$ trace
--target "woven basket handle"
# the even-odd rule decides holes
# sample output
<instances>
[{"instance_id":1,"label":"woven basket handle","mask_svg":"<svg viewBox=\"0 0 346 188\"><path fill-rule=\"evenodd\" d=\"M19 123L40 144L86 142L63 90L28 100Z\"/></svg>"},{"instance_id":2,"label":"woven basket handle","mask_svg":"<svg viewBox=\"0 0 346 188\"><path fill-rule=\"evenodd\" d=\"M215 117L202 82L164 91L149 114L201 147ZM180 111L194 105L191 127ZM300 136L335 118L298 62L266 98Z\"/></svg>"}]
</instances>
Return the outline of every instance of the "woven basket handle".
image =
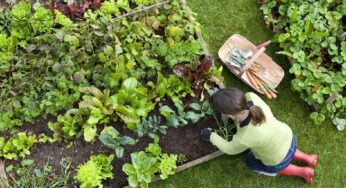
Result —
<instances>
[{"instance_id":1,"label":"woven basket handle","mask_svg":"<svg viewBox=\"0 0 346 188\"><path fill-rule=\"evenodd\" d=\"M240 71L238 75L240 78L244 72L259 58L261 54L263 54L266 48L265 47L261 47L260 49L256 51L256 52L246 64Z\"/></svg>"}]
</instances>

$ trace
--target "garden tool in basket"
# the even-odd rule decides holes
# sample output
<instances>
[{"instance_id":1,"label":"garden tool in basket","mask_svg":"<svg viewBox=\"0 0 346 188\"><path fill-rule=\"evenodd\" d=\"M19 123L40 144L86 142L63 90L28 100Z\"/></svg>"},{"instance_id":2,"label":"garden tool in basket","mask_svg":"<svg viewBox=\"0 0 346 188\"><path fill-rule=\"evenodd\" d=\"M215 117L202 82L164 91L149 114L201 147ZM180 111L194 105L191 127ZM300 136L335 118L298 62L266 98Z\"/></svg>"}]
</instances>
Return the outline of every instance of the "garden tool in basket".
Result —
<instances>
[{"instance_id":1,"label":"garden tool in basket","mask_svg":"<svg viewBox=\"0 0 346 188\"><path fill-rule=\"evenodd\" d=\"M249 41L245 38L238 34L235 34L228 39L220 49L218 53L219 57L226 67L234 74L244 82L259 93L264 94L269 98L276 98L277 91L275 89L279 84L284 77L284 73L283 69L272 60L268 55L264 53L267 45L269 45L272 41L268 41L256 46Z\"/></svg>"}]
</instances>

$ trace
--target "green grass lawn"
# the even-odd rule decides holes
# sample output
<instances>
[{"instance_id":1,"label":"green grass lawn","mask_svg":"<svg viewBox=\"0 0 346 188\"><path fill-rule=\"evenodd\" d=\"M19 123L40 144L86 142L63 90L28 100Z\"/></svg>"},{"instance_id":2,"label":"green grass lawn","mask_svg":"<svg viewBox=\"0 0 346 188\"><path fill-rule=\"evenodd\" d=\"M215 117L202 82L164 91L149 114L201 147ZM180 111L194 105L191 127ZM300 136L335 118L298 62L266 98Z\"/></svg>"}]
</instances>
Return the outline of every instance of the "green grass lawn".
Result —
<instances>
[{"instance_id":1,"label":"green grass lawn","mask_svg":"<svg viewBox=\"0 0 346 188\"><path fill-rule=\"evenodd\" d=\"M299 94L290 90L290 81L293 77L288 73L289 63L284 57L274 54L281 49L276 45L272 43L266 52L285 69L286 75L279 88L278 100L267 101L276 117L289 125L297 136L298 143L298 147L302 150L308 153L313 152L319 154L319 163L315 172L315 179L312 187L346 187L346 141L345 132L338 132L334 126L329 122L319 125L314 125L309 117L309 107L299 98ZM189 5L193 11L197 13L198 20L201 25L203 35L210 52L217 57L217 51L226 40L233 34L238 33L244 36L256 44L258 44L273 37L273 33L264 26L264 20L256 0L188 0ZM175 188L194 187L295 187L306 186L303 180L297 177L287 177L283 176L269 177L253 173L245 164L245 155L241 154L236 156L227 156L225 155L201 165L179 173L164 181L160 181L152 184L152 187L170 187ZM239 88L246 92L251 90L225 69L224 73L226 86L231 86ZM218 61L216 65L221 65Z\"/></svg>"}]
</instances>

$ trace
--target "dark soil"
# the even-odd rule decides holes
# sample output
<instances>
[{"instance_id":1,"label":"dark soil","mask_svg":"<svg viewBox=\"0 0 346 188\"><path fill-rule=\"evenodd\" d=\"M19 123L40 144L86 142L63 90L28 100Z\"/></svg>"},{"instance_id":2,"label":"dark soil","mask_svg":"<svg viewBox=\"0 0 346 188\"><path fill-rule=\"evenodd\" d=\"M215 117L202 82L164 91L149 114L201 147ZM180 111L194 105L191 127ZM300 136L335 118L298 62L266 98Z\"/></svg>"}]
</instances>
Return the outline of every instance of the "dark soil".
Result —
<instances>
[{"instance_id":1,"label":"dark soil","mask_svg":"<svg viewBox=\"0 0 346 188\"><path fill-rule=\"evenodd\" d=\"M103 153L108 154L115 153L106 147L97 139L90 143L86 142L82 138L72 141L73 145L69 148L67 146L72 142L62 143L55 143L37 144L30 150L32 154L26 158L34 159L36 165L42 166L48 163L51 165L57 174L61 173L61 169L60 162L62 158L72 158L71 170L73 175L75 174L77 167L87 161L91 155ZM200 130L203 128L210 127L216 129L217 125L215 121L211 116L205 119L200 121L196 124L191 124L178 128L169 128L166 135L160 135L160 139L159 143L164 153L184 154L187 158L187 162L191 161L216 151L216 148L201 139L200 134ZM119 131L121 135L127 135L137 139L137 143L133 146L129 146L125 147L125 153L122 159L114 159L113 164L113 180L109 180L104 182L105 187L110 187L115 188L127 185L126 175L122 170L122 165L127 162L130 162L130 155L132 152L144 150L147 145L153 141L153 140L147 137L138 138L135 132L127 130L123 125L117 123L113 126ZM32 124L27 124L20 128L21 131L33 132L36 136L42 133L49 135L53 133L47 128L47 120L39 120ZM71 177L70 187L77 187L78 183Z\"/></svg>"}]
</instances>

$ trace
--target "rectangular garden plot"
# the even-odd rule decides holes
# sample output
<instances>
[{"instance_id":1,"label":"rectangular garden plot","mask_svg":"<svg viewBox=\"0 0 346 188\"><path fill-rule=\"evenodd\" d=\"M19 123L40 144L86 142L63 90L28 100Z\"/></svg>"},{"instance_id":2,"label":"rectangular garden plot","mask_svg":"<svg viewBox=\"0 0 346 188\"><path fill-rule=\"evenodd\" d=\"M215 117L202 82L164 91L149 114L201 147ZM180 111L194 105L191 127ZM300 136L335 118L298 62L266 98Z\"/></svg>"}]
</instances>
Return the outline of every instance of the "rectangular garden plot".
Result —
<instances>
[{"instance_id":1,"label":"rectangular garden plot","mask_svg":"<svg viewBox=\"0 0 346 188\"><path fill-rule=\"evenodd\" d=\"M145 187L156 174L164 179L173 174L177 165L200 158L215 151L213 147L200 139L200 130L205 127L218 128L208 99L221 79L221 70L214 68L212 56L204 56L202 47L197 37L199 28L192 15L181 1L124 0L122 1L101 1L103 3L75 5L46 5L49 9L37 5L33 6L23 2L17 3L10 8L0 9L0 96L0 157L6 160L7 181L13 185L19 182L21 176L17 169L26 167L34 161L34 165L41 166L47 164L52 167L45 182L53 182L62 176L60 164L63 159L70 172L69 180L60 182L56 187L98 187L102 185L108 187L121 187L128 184L127 176L130 184ZM16 162L25 159L21 166ZM224 136L228 135L227 130L223 130ZM70 15L73 21L63 14ZM71 12L66 14L65 8ZM5 177L1 172L0 176Z\"/></svg>"}]
</instances>

